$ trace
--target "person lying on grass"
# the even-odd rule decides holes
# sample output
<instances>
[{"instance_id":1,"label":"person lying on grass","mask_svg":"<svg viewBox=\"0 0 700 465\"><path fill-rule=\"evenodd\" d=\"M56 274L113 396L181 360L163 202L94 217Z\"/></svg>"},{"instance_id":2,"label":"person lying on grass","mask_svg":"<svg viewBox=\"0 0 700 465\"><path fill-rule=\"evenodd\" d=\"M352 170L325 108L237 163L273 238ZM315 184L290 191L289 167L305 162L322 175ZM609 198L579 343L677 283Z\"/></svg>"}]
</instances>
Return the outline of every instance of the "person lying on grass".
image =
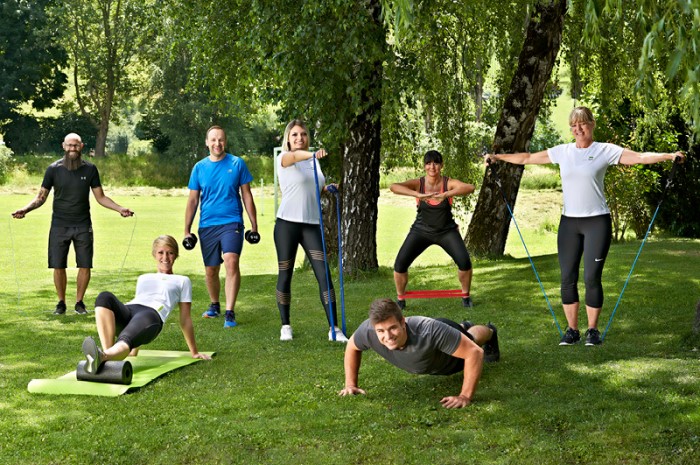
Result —
<instances>
[{"instance_id":1,"label":"person lying on grass","mask_svg":"<svg viewBox=\"0 0 700 465\"><path fill-rule=\"evenodd\" d=\"M392 364L413 374L448 375L463 371L464 378L460 395L443 397L440 402L445 408L461 408L470 404L477 387L484 361L490 362L499 360L500 356L496 327L490 323L486 325L474 325L466 321L461 324L442 318L435 319L419 316L404 317L398 304L390 299L376 299L370 306L369 319L362 323L348 341L344 356L345 386L339 393L340 396L363 394L367 393L358 387L359 370L363 351L372 349Z\"/></svg>"},{"instance_id":2,"label":"person lying on grass","mask_svg":"<svg viewBox=\"0 0 700 465\"><path fill-rule=\"evenodd\" d=\"M173 266L179 251L177 242L172 236L164 235L155 239L152 248L152 254L157 263L157 273L148 273L138 277L135 298L126 304L121 303L111 292L103 292L98 295L95 304L95 315L98 332L102 348L99 348L92 337L88 337L83 341L82 349L87 361L85 369L89 373L95 374L103 362L110 360L123 360L129 355L136 356L140 346L153 341L162 330L163 324L175 306L179 303L180 315L179 323L185 339L193 358L211 360L211 356L199 353L196 345L191 315L192 286L189 277L173 274Z\"/></svg>"}]
</instances>

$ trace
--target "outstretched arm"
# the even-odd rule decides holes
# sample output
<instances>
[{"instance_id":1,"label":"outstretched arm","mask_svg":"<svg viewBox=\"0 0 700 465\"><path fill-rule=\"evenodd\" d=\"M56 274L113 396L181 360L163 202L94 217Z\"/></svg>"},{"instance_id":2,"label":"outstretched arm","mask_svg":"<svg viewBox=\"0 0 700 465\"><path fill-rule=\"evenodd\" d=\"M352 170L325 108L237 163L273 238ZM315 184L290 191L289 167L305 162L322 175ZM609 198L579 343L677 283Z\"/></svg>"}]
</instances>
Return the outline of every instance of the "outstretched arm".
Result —
<instances>
[{"instance_id":1,"label":"outstretched arm","mask_svg":"<svg viewBox=\"0 0 700 465\"><path fill-rule=\"evenodd\" d=\"M103 190L101 186L96 187L92 187L92 191L98 203L104 207L119 212L122 217L127 217L131 216L135 213L126 208L119 205L110 198L105 195Z\"/></svg>"},{"instance_id":2,"label":"outstretched arm","mask_svg":"<svg viewBox=\"0 0 700 465\"><path fill-rule=\"evenodd\" d=\"M49 190L43 187L41 187L36 197L28 204L24 207L13 212L12 216L17 219L21 219L25 217L27 213L42 206L46 201L48 196Z\"/></svg>"},{"instance_id":3,"label":"outstretched arm","mask_svg":"<svg viewBox=\"0 0 700 465\"><path fill-rule=\"evenodd\" d=\"M533 153L525 152L510 154L486 154L484 158L486 164L488 164L489 160L505 161L509 163L522 165L531 164L545 164L552 163L546 150Z\"/></svg>"},{"instance_id":4,"label":"outstretched arm","mask_svg":"<svg viewBox=\"0 0 700 465\"><path fill-rule=\"evenodd\" d=\"M620 163L624 165L645 164L652 164L664 161L673 160L674 162L678 159L682 164L685 160L685 156L682 152L678 151L674 153L655 153L651 152L639 153L626 148L622 152L620 159Z\"/></svg>"},{"instance_id":5,"label":"outstretched arm","mask_svg":"<svg viewBox=\"0 0 700 465\"><path fill-rule=\"evenodd\" d=\"M345 386L339 393L340 396L354 395L359 394L366 394L366 392L358 387L359 370L361 365L362 351L359 350L355 344L352 335L346 346L344 359L345 381Z\"/></svg>"},{"instance_id":6,"label":"outstretched arm","mask_svg":"<svg viewBox=\"0 0 700 465\"><path fill-rule=\"evenodd\" d=\"M250 184L248 183L240 186L241 192L242 200L251 223L251 230L257 232L257 218L256 209L253 196L251 191Z\"/></svg>"},{"instance_id":7,"label":"outstretched arm","mask_svg":"<svg viewBox=\"0 0 700 465\"><path fill-rule=\"evenodd\" d=\"M441 404L446 408L462 408L468 406L471 402L480 378L483 364L483 349L467 337L462 334L460 344L457 349L452 355L455 357L464 359L464 378L462 388L460 394L456 396L449 396L440 400Z\"/></svg>"},{"instance_id":8,"label":"outstretched arm","mask_svg":"<svg viewBox=\"0 0 700 465\"><path fill-rule=\"evenodd\" d=\"M319 159L323 158L328 155L324 148L317 151L313 152L306 150L298 150L290 152L285 152L282 156L281 165L286 168L292 165L297 162L313 158L315 153L316 158Z\"/></svg>"},{"instance_id":9,"label":"outstretched arm","mask_svg":"<svg viewBox=\"0 0 700 465\"><path fill-rule=\"evenodd\" d=\"M179 302L180 314L179 323L184 337L193 358L208 360L212 360L210 356L206 354L199 353L197 347L194 334L193 324L191 318L191 302Z\"/></svg>"}]
</instances>

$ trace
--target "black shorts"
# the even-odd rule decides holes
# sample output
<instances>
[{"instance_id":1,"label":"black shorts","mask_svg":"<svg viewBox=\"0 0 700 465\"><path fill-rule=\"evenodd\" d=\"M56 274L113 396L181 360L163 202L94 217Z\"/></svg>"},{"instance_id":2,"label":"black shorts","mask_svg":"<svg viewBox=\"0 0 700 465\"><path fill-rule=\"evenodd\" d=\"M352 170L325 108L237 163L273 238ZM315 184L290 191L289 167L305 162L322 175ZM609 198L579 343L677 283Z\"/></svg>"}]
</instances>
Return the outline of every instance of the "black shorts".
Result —
<instances>
[{"instance_id":1,"label":"black shorts","mask_svg":"<svg viewBox=\"0 0 700 465\"><path fill-rule=\"evenodd\" d=\"M122 341L126 343L130 349L137 348L150 342L156 338L162 329L163 323L157 311L153 308L137 304L124 304L110 292L102 292L98 296L95 302L95 307L103 307L109 309L114 313L116 330L118 334L117 341Z\"/></svg>"},{"instance_id":2,"label":"black shorts","mask_svg":"<svg viewBox=\"0 0 700 465\"><path fill-rule=\"evenodd\" d=\"M76 266L79 268L93 268L93 232L92 227L88 226L74 227L60 227L52 226L49 233L48 256L48 268L63 269L67 268L67 258L71 242L73 243L76 260Z\"/></svg>"}]
</instances>

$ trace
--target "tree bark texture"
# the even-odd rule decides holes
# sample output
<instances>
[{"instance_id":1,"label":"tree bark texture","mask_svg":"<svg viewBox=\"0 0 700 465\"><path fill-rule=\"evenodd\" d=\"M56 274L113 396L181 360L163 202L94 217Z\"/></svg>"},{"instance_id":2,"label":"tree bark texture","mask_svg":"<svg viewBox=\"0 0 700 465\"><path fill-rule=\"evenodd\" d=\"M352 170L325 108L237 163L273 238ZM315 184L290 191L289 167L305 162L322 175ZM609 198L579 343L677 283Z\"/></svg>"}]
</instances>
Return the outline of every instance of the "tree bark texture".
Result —
<instances>
[{"instance_id":1,"label":"tree bark texture","mask_svg":"<svg viewBox=\"0 0 700 465\"><path fill-rule=\"evenodd\" d=\"M360 271L378 269L376 238L378 211L380 155L381 142L380 138L381 126L379 116L382 105L377 102L355 119L351 126L349 138L344 152L342 170L342 199L341 214L344 274L355 275ZM378 76L375 82L379 86L382 78Z\"/></svg>"},{"instance_id":2,"label":"tree bark texture","mask_svg":"<svg viewBox=\"0 0 700 465\"><path fill-rule=\"evenodd\" d=\"M530 18L518 65L511 84L497 128L492 149L493 153L511 153L527 151L546 86L550 78L561 43L563 25L566 12L566 0L559 0L550 2L540 2ZM466 235L465 241L471 253L477 256L503 256L511 218L492 171L487 169L483 180L475 210ZM512 209L514 210L523 170L522 166L497 161L494 166L502 182L502 189Z\"/></svg>"}]
</instances>

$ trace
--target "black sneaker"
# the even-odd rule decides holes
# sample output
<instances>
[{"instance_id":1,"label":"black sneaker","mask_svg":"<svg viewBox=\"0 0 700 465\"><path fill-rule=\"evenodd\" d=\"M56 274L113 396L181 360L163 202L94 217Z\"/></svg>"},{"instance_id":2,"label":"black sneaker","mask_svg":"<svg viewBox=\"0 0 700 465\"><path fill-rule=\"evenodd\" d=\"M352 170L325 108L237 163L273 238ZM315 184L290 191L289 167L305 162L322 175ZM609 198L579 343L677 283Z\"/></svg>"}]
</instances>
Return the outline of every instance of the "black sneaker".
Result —
<instances>
[{"instance_id":1,"label":"black sneaker","mask_svg":"<svg viewBox=\"0 0 700 465\"><path fill-rule=\"evenodd\" d=\"M397 299L396 302L398 306L401 310L404 310L406 306L406 304L405 300L399 299Z\"/></svg>"},{"instance_id":2,"label":"black sneaker","mask_svg":"<svg viewBox=\"0 0 700 465\"><path fill-rule=\"evenodd\" d=\"M471 296L467 296L462 298L462 303L463 307L468 308L472 308L473 306L472 299L471 301Z\"/></svg>"},{"instance_id":3,"label":"black sneaker","mask_svg":"<svg viewBox=\"0 0 700 465\"><path fill-rule=\"evenodd\" d=\"M484 355L484 362L497 362L500 358L500 352L498 339L497 328L493 324L489 322L486 326L493 331L490 339L483 345Z\"/></svg>"},{"instance_id":4,"label":"black sneaker","mask_svg":"<svg viewBox=\"0 0 700 465\"><path fill-rule=\"evenodd\" d=\"M561 346L567 345L571 345L575 344L580 341L580 332L571 328L567 327L566 331L559 344Z\"/></svg>"},{"instance_id":5,"label":"black sneaker","mask_svg":"<svg viewBox=\"0 0 700 465\"><path fill-rule=\"evenodd\" d=\"M75 303L75 311L77 314L84 315L88 314L88 312L82 300Z\"/></svg>"},{"instance_id":6,"label":"black sneaker","mask_svg":"<svg viewBox=\"0 0 700 465\"><path fill-rule=\"evenodd\" d=\"M104 354L92 337L86 337L82 344L82 350L86 358L86 362L85 369L87 373L94 374L98 371L100 366L102 363Z\"/></svg>"},{"instance_id":7,"label":"black sneaker","mask_svg":"<svg viewBox=\"0 0 700 465\"><path fill-rule=\"evenodd\" d=\"M601 339L599 330L596 328L590 328L585 332L586 337L585 344L587 346L593 346L602 344L602 339Z\"/></svg>"},{"instance_id":8,"label":"black sneaker","mask_svg":"<svg viewBox=\"0 0 700 465\"><path fill-rule=\"evenodd\" d=\"M57 304L53 313L55 315L61 315L65 314L67 308L65 302L61 299Z\"/></svg>"}]
</instances>

